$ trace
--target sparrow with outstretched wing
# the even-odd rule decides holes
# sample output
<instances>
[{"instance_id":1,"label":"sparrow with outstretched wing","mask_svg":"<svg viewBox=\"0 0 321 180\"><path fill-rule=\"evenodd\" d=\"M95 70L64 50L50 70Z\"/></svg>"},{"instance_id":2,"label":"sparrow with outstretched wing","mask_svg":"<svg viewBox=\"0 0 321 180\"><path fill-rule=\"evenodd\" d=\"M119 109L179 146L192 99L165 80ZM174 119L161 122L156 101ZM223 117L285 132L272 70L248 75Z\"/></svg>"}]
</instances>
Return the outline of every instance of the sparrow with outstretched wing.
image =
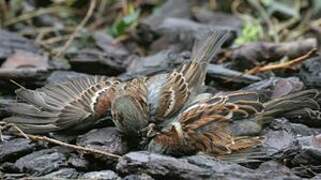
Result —
<instances>
[{"instance_id":1,"label":"sparrow with outstretched wing","mask_svg":"<svg viewBox=\"0 0 321 180\"><path fill-rule=\"evenodd\" d=\"M162 122L175 114L185 106L191 98L200 93L201 88L204 83L205 77L207 70L207 65L213 58L222 45L229 36L229 32L224 30L222 31L212 31L208 34L202 36L199 40L195 42L192 53L191 61L179 66L178 68L167 74L160 74L148 78L146 85L148 89L148 100L150 108L150 115L153 122Z\"/></svg>"},{"instance_id":2,"label":"sparrow with outstretched wing","mask_svg":"<svg viewBox=\"0 0 321 180\"><path fill-rule=\"evenodd\" d=\"M205 79L207 63L211 60L228 36L228 31L212 31L211 33L196 42L192 54L192 60L187 63L180 66L178 68L167 74L160 74L153 76L139 79L127 83L122 90L120 90L112 106L113 119L117 127L125 134L136 135L140 132L144 131L149 132L147 125L151 122L155 123L158 126L180 111L188 102L193 97L199 93Z\"/></svg>"},{"instance_id":3,"label":"sparrow with outstretched wing","mask_svg":"<svg viewBox=\"0 0 321 180\"><path fill-rule=\"evenodd\" d=\"M107 115L110 109L116 90L116 86L121 83L113 78L109 78L102 76L89 76L69 80L60 84L49 84L41 88L35 90L31 90L23 88L16 90L17 98L22 101L8 105L7 110L13 113L14 115L3 120L3 121L15 124L25 132L36 134L67 130L80 130L89 127L97 122L101 118Z\"/></svg>"},{"instance_id":4,"label":"sparrow with outstretched wing","mask_svg":"<svg viewBox=\"0 0 321 180\"><path fill-rule=\"evenodd\" d=\"M260 137L238 136L234 136L229 128L233 121L244 119L251 119L257 123L262 125L277 117L282 117L295 112L296 114L305 113L307 109L315 114L312 118L317 118L321 119L320 107L316 100L320 93L316 90L307 90L273 100L265 103L261 103L256 93L252 92L236 92L223 95L216 95L204 101L196 102L179 114L177 118L154 137L148 146L149 151L175 155L190 154L198 152L204 152L217 155L228 154L249 148L260 144L262 139Z\"/></svg>"}]
</instances>

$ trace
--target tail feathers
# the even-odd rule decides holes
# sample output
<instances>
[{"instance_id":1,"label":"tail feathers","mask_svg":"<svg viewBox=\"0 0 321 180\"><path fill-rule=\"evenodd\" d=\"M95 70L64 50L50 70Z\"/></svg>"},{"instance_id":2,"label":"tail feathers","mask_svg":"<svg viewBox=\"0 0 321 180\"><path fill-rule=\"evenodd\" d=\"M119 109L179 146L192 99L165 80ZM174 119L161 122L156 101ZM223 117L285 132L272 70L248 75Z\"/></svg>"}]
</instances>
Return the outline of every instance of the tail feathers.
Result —
<instances>
[{"instance_id":1,"label":"tail feathers","mask_svg":"<svg viewBox=\"0 0 321 180\"><path fill-rule=\"evenodd\" d=\"M195 42L192 53L192 60L198 62L203 62L207 63L215 56L217 52L230 35L230 32L227 30L214 30L209 33L205 35Z\"/></svg>"},{"instance_id":2,"label":"tail feathers","mask_svg":"<svg viewBox=\"0 0 321 180\"><path fill-rule=\"evenodd\" d=\"M267 161L268 159L272 159L270 157L270 153L266 152L266 150L261 147L253 147L255 148L247 149L246 149L242 151L235 152L231 154L226 155L222 155L218 156L218 159L229 162L236 163L257 163Z\"/></svg>"},{"instance_id":3,"label":"tail feathers","mask_svg":"<svg viewBox=\"0 0 321 180\"><path fill-rule=\"evenodd\" d=\"M313 118L317 118L321 120L320 111L320 105L318 104L318 100L320 93L318 90L312 89L311 90L307 90L295 93L279 98L275 99L264 104L264 112L259 114L256 118L263 124L265 124L269 122L269 120L280 117L287 117L287 115L291 116L292 117L295 115L299 117L300 115L305 116L309 114L310 112L310 117Z\"/></svg>"}]
</instances>

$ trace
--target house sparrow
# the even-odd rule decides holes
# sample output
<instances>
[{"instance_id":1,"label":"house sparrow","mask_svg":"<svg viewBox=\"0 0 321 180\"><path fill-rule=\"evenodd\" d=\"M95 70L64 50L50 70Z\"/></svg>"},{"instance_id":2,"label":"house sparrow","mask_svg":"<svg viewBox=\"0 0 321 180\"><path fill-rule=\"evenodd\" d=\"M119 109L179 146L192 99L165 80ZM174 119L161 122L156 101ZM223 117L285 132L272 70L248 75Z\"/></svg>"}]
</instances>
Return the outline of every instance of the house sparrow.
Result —
<instances>
[{"instance_id":1,"label":"house sparrow","mask_svg":"<svg viewBox=\"0 0 321 180\"><path fill-rule=\"evenodd\" d=\"M90 76L86 77L82 77L70 80L60 84L49 84L41 88L35 90L31 90L23 88L16 90L17 97L23 101L7 105L7 110L13 113L13 116L3 119L3 121L16 124L20 128L26 133L39 134L57 131L72 130L77 131L94 125L100 118L105 117L110 109L112 102L116 92L116 86L120 84L120 82L113 78L109 78L102 76Z\"/></svg>"},{"instance_id":2,"label":"house sparrow","mask_svg":"<svg viewBox=\"0 0 321 180\"><path fill-rule=\"evenodd\" d=\"M213 31L195 42L192 53L191 61L178 67L178 68L167 74L160 74L147 78L146 84L148 91L148 101L150 109L150 113L151 121L159 123L169 118L175 114L186 105L188 101L196 95L200 93L201 87L204 83L207 70L207 65L212 58L214 57L221 46L229 36L229 32L224 30L225 31Z\"/></svg>"},{"instance_id":3,"label":"house sparrow","mask_svg":"<svg viewBox=\"0 0 321 180\"><path fill-rule=\"evenodd\" d=\"M268 123L273 119L279 117L296 114L311 112L310 118L316 118L321 120L320 106L317 101L320 92L316 90L307 90L299 92L264 103L261 103L256 93L252 92L236 92L223 95L216 95L211 97L206 100L202 100L191 105L181 112L168 126L163 128L151 141L148 146L148 150L155 152L176 155L191 154L199 152L203 152L218 155L229 154L261 144L262 139L260 137L240 136L235 136L230 130L230 125L234 122L244 119L251 119L257 123L262 125Z\"/></svg>"},{"instance_id":4,"label":"house sparrow","mask_svg":"<svg viewBox=\"0 0 321 180\"><path fill-rule=\"evenodd\" d=\"M148 126L149 120L148 111L147 92L147 88L145 85L145 78L138 78L119 86L118 87L116 96L113 101L111 105L111 110L113 121L115 125L124 135L138 137L136 136L140 136L140 131Z\"/></svg>"},{"instance_id":5,"label":"house sparrow","mask_svg":"<svg viewBox=\"0 0 321 180\"><path fill-rule=\"evenodd\" d=\"M131 136L136 136L141 133L141 137L149 136L152 126L148 126L150 122L154 123L158 126L166 121L186 105L190 99L199 93L205 79L207 63L211 60L228 36L228 31L213 31L211 34L196 42L192 54L192 60L189 62L178 67L178 68L167 74L160 74L135 80L129 82L122 88L120 88L115 99L112 103L112 110L113 120L118 128L125 134Z\"/></svg>"}]
</instances>

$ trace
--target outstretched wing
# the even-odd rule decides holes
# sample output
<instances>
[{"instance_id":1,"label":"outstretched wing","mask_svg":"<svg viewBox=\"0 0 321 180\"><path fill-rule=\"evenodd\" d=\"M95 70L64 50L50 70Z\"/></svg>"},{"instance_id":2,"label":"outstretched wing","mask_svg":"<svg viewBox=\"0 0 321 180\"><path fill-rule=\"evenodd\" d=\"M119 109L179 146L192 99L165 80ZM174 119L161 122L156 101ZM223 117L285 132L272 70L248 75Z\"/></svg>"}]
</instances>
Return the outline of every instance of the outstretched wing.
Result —
<instances>
[{"instance_id":1,"label":"outstretched wing","mask_svg":"<svg viewBox=\"0 0 321 180\"><path fill-rule=\"evenodd\" d=\"M23 101L9 105L8 110L15 114L14 116L4 119L4 121L14 123L27 133L47 133L53 131L67 130L68 128L73 129L81 129L93 124L100 118L107 114L110 108L112 99L114 95L116 85L120 83L114 79L101 76L89 76L69 80L61 84L50 84L36 90L22 89L18 89L16 92L18 98Z\"/></svg>"},{"instance_id":2,"label":"outstretched wing","mask_svg":"<svg viewBox=\"0 0 321 180\"><path fill-rule=\"evenodd\" d=\"M162 86L160 90L159 97L159 105L156 110L155 114L156 120L162 121L178 112L184 106L191 96L199 93L201 85L204 83L206 72L207 65L209 61L213 58L221 46L229 36L228 31L215 31L205 37L195 43L192 54L192 61L188 63L182 65L169 74L168 73L167 79Z\"/></svg>"}]
</instances>

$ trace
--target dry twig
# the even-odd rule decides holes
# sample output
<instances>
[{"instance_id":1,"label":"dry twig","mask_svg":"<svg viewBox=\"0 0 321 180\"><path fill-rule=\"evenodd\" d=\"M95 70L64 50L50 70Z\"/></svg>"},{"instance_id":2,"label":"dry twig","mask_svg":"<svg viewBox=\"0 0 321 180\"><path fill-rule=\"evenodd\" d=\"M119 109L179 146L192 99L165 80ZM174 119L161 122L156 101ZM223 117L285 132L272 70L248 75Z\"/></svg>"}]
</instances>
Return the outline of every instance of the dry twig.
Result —
<instances>
[{"instance_id":1,"label":"dry twig","mask_svg":"<svg viewBox=\"0 0 321 180\"><path fill-rule=\"evenodd\" d=\"M55 139L44 136L32 135L24 133L21 129L14 124L10 123L2 122L1 123L0 133L2 129L3 129L11 127L15 129L17 132L18 133L14 135L22 136L33 141L44 141L50 143L55 144L73 149L77 151L80 151L85 153L89 153L101 155L109 157L115 160L119 159L121 156L111 153L108 152L95 149L89 148L84 147L63 142ZM3 138L0 136L1 140Z\"/></svg>"},{"instance_id":2,"label":"dry twig","mask_svg":"<svg viewBox=\"0 0 321 180\"><path fill-rule=\"evenodd\" d=\"M76 36L79 32L84 26L88 21L92 15L96 6L96 2L98 2L95 0L91 0L89 9L88 10L86 15L79 25L76 28L64 45L62 49L60 49L58 53L57 52L56 57L60 57L70 45Z\"/></svg>"},{"instance_id":3,"label":"dry twig","mask_svg":"<svg viewBox=\"0 0 321 180\"><path fill-rule=\"evenodd\" d=\"M247 74L255 74L269 71L281 69L285 69L292 68L297 65L300 64L306 60L312 57L316 54L317 50L315 47L308 52L302 56L301 56L297 58L283 63L275 64L271 64L261 67L260 66L256 67L253 68L246 73Z\"/></svg>"}]
</instances>

